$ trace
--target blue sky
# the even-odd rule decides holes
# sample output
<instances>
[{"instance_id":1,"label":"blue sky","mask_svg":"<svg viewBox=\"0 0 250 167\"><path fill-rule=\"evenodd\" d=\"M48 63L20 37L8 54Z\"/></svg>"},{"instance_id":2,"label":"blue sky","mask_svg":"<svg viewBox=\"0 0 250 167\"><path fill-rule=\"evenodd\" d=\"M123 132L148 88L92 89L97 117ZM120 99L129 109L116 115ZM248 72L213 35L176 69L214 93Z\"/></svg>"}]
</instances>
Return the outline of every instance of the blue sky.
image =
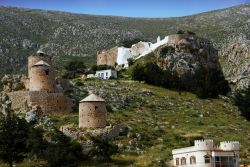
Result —
<instances>
[{"instance_id":1,"label":"blue sky","mask_svg":"<svg viewBox=\"0 0 250 167\"><path fill-rule=\"evenodd\" d=\"M224 8L245 3L250 3L250 0L0 0L0 6L11 6L28 8L37 9L42 9L53 10L66 11L76 13L103 15L128 16L129 17L169 17L182 16L189 15L212 10Z\"/></svg>"}]
</instances>

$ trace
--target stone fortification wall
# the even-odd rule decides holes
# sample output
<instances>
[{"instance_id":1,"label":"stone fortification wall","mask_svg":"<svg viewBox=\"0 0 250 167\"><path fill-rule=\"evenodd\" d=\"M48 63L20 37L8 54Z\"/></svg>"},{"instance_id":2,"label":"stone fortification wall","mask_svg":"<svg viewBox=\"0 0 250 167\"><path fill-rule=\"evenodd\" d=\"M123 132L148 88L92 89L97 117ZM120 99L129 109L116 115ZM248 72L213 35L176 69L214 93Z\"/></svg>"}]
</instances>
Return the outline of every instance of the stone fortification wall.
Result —
<instances>
[{"instance_id":1,"label":"stone fortification wall","mask_svg":"<svg viewBox=\"0 0 250 167\"><path fill-rule=\"evenodd\" d=\"M31 105L31 106L38 105L40 106L41 110L45 113L49 114L53 114L69 112L71 111L71 105L72 107L71 100L63 94L61 93L49 93L45 91L30 91L29 94L29 101Z\"/></svg>"},{"instance_id":2,"label":"stone fortification wall","mask_svg":"<svg viewBox=\"0 0 250 167\"><path fill-rule=\"evenodd\" d=\"M79 105L79 127L82 128L86 127L89 128L102 128L106 126L106 118L107 112L105 104L105 102L81 102Z\"/></svg>"},{"instance_id":3,"label":"stone fortification wall","mask_svg":"<svg viewBox=\"0 0 250 167\"><path fill-rule=\"evenodd\" d=\"M29 92L27 91L17 91L13 92L7 93L8 96L11 102L12 102L11 107L13 109L20 109L24 111L28 108L29 96Z\"/></svg>"},{"instance_id":4,"label":"stone fortification wall","mask_svg":"<svg viewBox=\"0 0 250 167\"><path fill-rule=\"evenodd\" d=\"M118 47L115 47L109 50L105 51L104 51L101 53L97 55L97 65L106 65L104 64L108 65L113 66L115 65L117 61L118 51Z\"/></svg>"},{"instance_id":5,"label":"stone fortification wall","mask_svg":"<svg viewBox=\"0 0 250 167\"><path fill-rule=\"evenodd\" d=\"M12 103L12 109L20 109L24 111L26 110L28 106L31 106L38 105L44 113L49 114L53 114L69 112L71 111L72 104L70 99L63 94L61 93L49 93L45 91L17 91L15 92L11 92L7 94Z\"/></svg>"},{"instance_id":6,"label":"stone fortification wall","mask_svg":"<svg viewBox=\"0 0 250 167\"><path fill-rule=\"evenodd\" d=\"M132 57L133 55L135 57L140 55L144 52L148 50L149 50L150 46L150 43L146 42L139 42L139 43L132 45L131 50Z\"/></svg>"}]
</instances>

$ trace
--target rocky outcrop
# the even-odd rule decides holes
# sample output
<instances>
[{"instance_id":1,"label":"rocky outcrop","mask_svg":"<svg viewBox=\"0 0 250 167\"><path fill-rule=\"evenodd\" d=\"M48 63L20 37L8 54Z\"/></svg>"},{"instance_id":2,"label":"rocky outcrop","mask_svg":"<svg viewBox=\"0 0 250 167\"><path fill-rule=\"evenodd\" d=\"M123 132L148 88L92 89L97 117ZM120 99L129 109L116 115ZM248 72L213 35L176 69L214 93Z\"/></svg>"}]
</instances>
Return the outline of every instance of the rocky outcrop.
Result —
<instances>
[{"instance_id":1,"label":"rocky outcrop","mask_svg":"<svg viewBox=\"0 0 250 167\"><path fill-rule=\"evenodd\" d=\"M222 67L224 74L226 78L229 82L233 89L243 89L249 86L250 86L250 40L244 39L239 39L239 40L226 45L220 50L219 54L221 63L222 63Z\"/></svg>"},{"instance_id":2,"label":"rocky outcrop","mask_svg":"<svg viewBox=\"0 0 250 167\"><path fill-rule=\"evenodd\" d=\"M126 127L119 125L110 125L103 128L97 128L81 129L75 128L71 125L64 125L66 126L62 126L60 129L64 134L73 138L74 139L78 140L87 139L89 135L95 137L101 138L103 140L108 140L113 139L117 137L121 134L125 132L126 131Z\"/></svg>"},{"instance_id":3,"label":"rocky outcrop","mask_svg":"<svg viewBox=\"0 0 250 167\"><path fill-rule=\"evenodd\" d=\"M205 68L212 69L216 69L220 70L220 65L218 59L218 55L217 51L209 41L203 38L200 38L194 35L180 34L181 35L176 34L169 36L169 38L173 36L175 40L171 39L168 44L163 46L159 48L158 49L155 54L156 54L158 64L161 68L176 72L180 75L188 73L194 74L197 68L201 67L199 66L204 66Z\"/></svg>"},{"instance_id":4,"label":"rocky outcrop","mask_svg":"<svg viewBox=\"0 0 250 167\"><path fill-rule=\"evenodd\" d=\"M3 91L6 92L11 92L25 89L26 87L27 81L27 77L26 77L22 75L5 75L2 79L1 81L3 85Z\"/></svg>"}]
</instances>

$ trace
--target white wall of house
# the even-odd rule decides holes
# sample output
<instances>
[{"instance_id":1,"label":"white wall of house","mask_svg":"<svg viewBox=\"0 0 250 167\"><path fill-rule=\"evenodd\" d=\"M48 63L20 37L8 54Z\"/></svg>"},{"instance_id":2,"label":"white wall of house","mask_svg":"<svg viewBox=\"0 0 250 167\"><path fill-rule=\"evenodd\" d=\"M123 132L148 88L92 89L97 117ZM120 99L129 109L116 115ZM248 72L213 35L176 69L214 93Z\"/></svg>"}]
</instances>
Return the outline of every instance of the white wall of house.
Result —
<instances>
[{"instance_id":1,"label":"white wall of house","mask_svg":"<svg viewBox=\"0 0 250 167\"><path fill-rule=\"evenodd\" d=\"M96 71L96 75L95 73L96 77L103 79L109 79L111 77L117 78L117 71L109 69L110 70L104 70Z\"/></svg>"},{"instance_id":2,"label":"white wall of house","mask_svg":"<svg viewBox=\"0 0 250 167\"><path fill-rule=\"evenodd\" d=\"M213 142L212 140L208 140L202 141L197 140L196 142L195 140L195 145L191 147L182 148L180 149L176 149L172 151L173 157L174 166L179 167L215 167L215 162L220 163L219 161L222 159L227 159L228 161L233 160L235 159L235 163L232 162L233 166L229 166L232 167L239 167L239 142L221 142L220 146L219 147L215 147L213 146ZM191 159L193 160L191 163ZM181 163L184 162L186 163Z\"/></svg>"}]
</instances>

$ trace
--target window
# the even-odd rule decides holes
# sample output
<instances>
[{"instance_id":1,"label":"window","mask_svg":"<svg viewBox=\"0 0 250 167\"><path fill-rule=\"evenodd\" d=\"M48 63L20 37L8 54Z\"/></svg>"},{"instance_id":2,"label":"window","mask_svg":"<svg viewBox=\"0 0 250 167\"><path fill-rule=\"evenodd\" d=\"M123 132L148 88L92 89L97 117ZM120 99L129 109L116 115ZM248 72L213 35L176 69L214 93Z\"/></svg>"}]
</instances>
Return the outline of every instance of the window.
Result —
<instances>
[{"instance_id":1,"label":"window","mask_svg":"<svg viewBox=\"0 0 250 167\"><path fill-rule=\"evenodd\" d=\"M178 167L179 163L179 158L176 158L176 164Z\"/></svg>"},{"instance_id":2,"label":"window","mask_svg":"<svg viewBox=\"0 0 250 167\"><path fill-rule=\"evenodd\" d=\"M181 160L181 165L186 165L186 158L182 157Z\"/></svg>"},{"instance_id":3,"label":"window","mask_svg":"<svg viewBox=\"0 0 250 167\"><path fill-rule=\"evenodd\" d=\"M106 76L108 76L108 72L106 72Z\"/></svg>"},{"instance_id":4,"label":"window","mask_svg":"<svg viewBox=\"0 0 250 167\"><path fill-rule=\"evenodd\" d=\"M49 69L45 70L45 75L49 75L49 70L47 70Z\"/></svg>"},{"instance_id":5,"label":"window","mask_svg":"<svg viewBox=\"0 0 250 167\"><path fill-rule=\"evenodd\" d=\"M205 164L210 163L210 156L206 155L204 156L205 162Z\"/></svg>"},{"instance_id":6,"label":"window","mask_svg":"<svg viewBox=\"0 0 250 167\"><path fill-rule=\"evenodd\" d=\"M191 156L190 159L190 164L196 164L196 157L195 156Z\"/></svg>"}]
</instances>

